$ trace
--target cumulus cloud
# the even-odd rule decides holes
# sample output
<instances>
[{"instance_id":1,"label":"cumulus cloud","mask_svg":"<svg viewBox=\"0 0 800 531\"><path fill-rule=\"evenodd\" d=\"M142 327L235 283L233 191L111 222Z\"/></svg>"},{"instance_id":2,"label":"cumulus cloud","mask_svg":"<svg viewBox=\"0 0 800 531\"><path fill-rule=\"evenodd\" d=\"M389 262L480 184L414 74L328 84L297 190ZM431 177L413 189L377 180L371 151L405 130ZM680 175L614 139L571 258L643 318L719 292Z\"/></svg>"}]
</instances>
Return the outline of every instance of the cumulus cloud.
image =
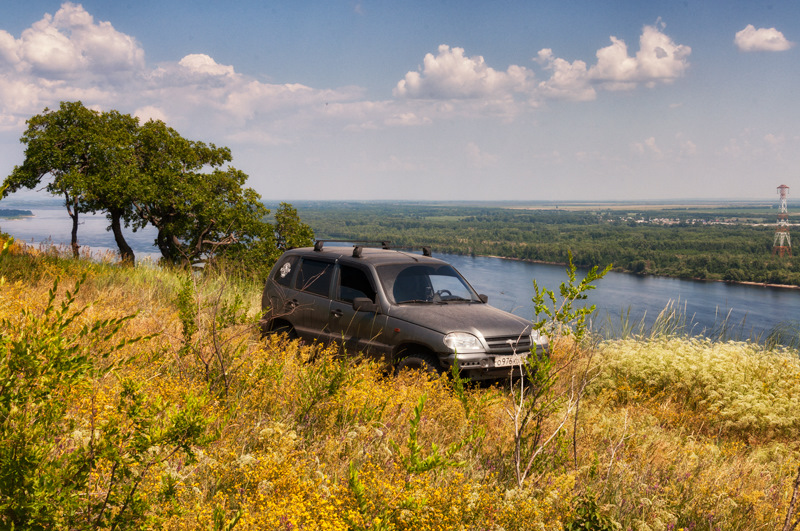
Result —
<instances>
[{"instance_id":1,"label":"cumulus cloud","mask_svg":"<svg viewBox=\"0 0 800 531\"><path fill-rule=\"evenodd\" d=\"M166 113L161 109L155 106L149 105L133 111L133 116L137 117L143 123L150 120L166 122L168 121Z\"/></svg>"},{"instance_id":2,"label":"cumulus cloud","mask_svg":"<svg viewBox=\"0 0 800 531\"><path fill-rule=\"evenodd\" d=\"M422 117L413 112L404 112L402 113L394 114L388 117L384 122L388 125L413 126L432 123L430 117Z\"/></svg>"},{"instance_id":3,"label":"cumulus cloud","mask_svg":"<svg viewBox=\"0 0 800 531\"><path fill-rule=\"evenodd\" d=\"M644 155L648 155L656 159L663 159L664 154L660 147L658 146L655 137L650 137L641 142L637 142L632 145L635 152Z\"/></svg>"},{"instance_id":4,"label":"cumulus cloud","mask_svg":"<svg viewBox=\"0 0 800 531\"><path fill-rule=\"evenodd\" d=\"M784 37L783 33L774 28L760 28L756 29L752 24L748 24L745 28L736 33L734 41L735 45L742 51L746 52L761 51L784 51L789 49L795 44Z\"/></svg>"},{"instance_id":5,"label":"cumulus cloud","mask_svg":"<svg viewBox=\"0 0 800 531\"><path fill-rule=\"evenodd\" d=\"M235 72L233 66L220 65L209 56L204 54L190 54L181 59L178 64L189 72L200 75L215 76L234 76Z\"/></svg>"},{"instance_id":6,"label":"cumulus cloud","mask_svg":"<svg viewBox=\"0 0 800 531\"><path fill-rule=\"evenodd\" d=\"M266 83L235 71L234 65L221 64L208 54L194 53L152 66L145 65L145 52L135 38L116 30L111 22L98 21L79 4L65 1L54 15L47 14L16 36L0 29L0 127L18 127L27 118L62 101L80 100L89 106L131 112L142 119L163 119L189 136L212 131L224 141L246 131L253 141L274 144L297 138L322 123L340 131L359 131L390 127L422 127L445 115L483 116L507 121L549 99L583 101L595 99L599 90L613 90L672 80L684 74L691 49L675 43L658 28L645 26L637 53L631 56L624 41L611 36L611 45L598 51L596 64L556 57L551 49L542 49L533 61L547 78L536 79L533 68L517 65L498 67L489 65L481 55L469 55L464 49L443 44L433 53L426 54L419 70L406 73L393 89L394 98L383 101L367 101L363 87L316 88L296 83ZM491 162L491 157L472 146L467 149L473 161Z\"/></svg>"},{"instance_id":7,"label":"cumulus cloud","mask_svg":"<svg viewBox=\"0 0 800 531\"><path fill-rule=\"evenodd\" d=\"M698 151L697 145L691 140L686 138L684 134L679 132L675 135L674 140L658 141L652 136L645 139L639 142L634 142L630 144L632 152L638 155L657 161L667 159L678 161L683 161L695 157Z\"/></svg>"},{"instance_id":8,"label":"cumulus cloud","mask_svg":"<svg viewBox=\"0 0 800 531\"><path fill-rule=\"evenodd\" d=\"M786 141L785 136L781 134L777 135L772 133L770 133L766 135L765 134L764 139L766 143L772 146L778 147L784 145Z\"/></svg>"},{"instance_id":9,"label":"cumulus cloud","mask_svg":"<svg viewBox=\"0 0 800 531\"><path fill-rule=\"evenodd\" d=\"M463 48L441 44L436 55L429 53L425 55L421 71L411 71L406 74L403 80L399 81L394 90L394 95L398 97L442 99L457 98L483 98L528 90L534 73L524 67L512 65L504 73L487 66L482 56L467 57Z\"/></svg>"},{"instance_id":10,"label":"cumulus cloud","mask_svg":"<svg viewBox=\"0 0 800 531\"><path fill-rule=\"evenodd\" d=\"M109 22L96 23L91 15L80 5L67 2L53 16L48 14L23 32L17 40L4 31L0 38L0 54L8 65L22 71L29 70L36 74L49 79L61 79L81 76L87 71L109 75L113 73L137 71L144 67L144 51L134 38L117 31Z\"/></svg>"},{"instance_id":11,"label":"cumulus cloud","mask_svg":"<svg viewBox=\"0 0 800 531\"><path fill-rule=\"evenodd\" d=\"M663 24L661 29L655 26L645 26L639 40L639 49L635 55L630 55L627 44L621 39L611 36L611 44L596 51L597 62L589 68L585 62L578 60L571 62L554 56L551 49L540 50L535 60L552 72L550 78L539 83L540 95L547 97L585 101L595 99L598 87L607 90L632 90L640 85L653 86L658 83L670 83L684 75L689 65L688 58L691 53L690 46L677 44L662 31Z\"/></svg>"},{"instance_id":12,"label":"cumulus cloud","mask_svg":"<svg viewBox=\"0 0 800 531\"><path fill-rule=\"evenodd\" d=\"M612 44L599 50L596 54L598 61L589 71L589 77L594 80L606 83L610 89L628 89L634 87L636 83L670 82L684 75L689 65L688 57L691 53L691 47L676 44L656 26L645 26L639 40L639 49L634 57L629 55L627 46L624 41L615 37L610 37Z\"/></svg>"},{"instance_id":13,"label":"cumulus cloud","mask_svg":"<svg viewBox=\"0 0 800 531\"><path fill-rule=\"evenodd\" d=\"M669 83L684 75L689 65L688 58L691 53L690 46L677 44L663 32L664 25L659 22L659 26L645 26L639 39L639 50L632 56L624 40L611 36L611 45L596 51L596 63L591 66L579 59L572 61L556 56L550 48L541 49L533 60L550 76L536 83L534 71L523 66L511 65L503 71L488 66L481 55L468 56L463 48L440 45L436 54L426 53L421 69L407 73L394 89L394 95L399 98L412 99L459 100L466 106L471 99L492 102L509 116L525 106L535 106L545 99L559 99L577 101L588 101L596 98L598 89L609 90L631 90L641 85L652 86L658 83ZM478 109L472 104L471 109L486 112L488 108Z\"/></svg>"},{"instance_id":14,"label":"cumulus cloud","mask_svg":"<svg viewBox=\"0 0 800 531\"><path fill-rule=\"evenodd\" d=\"M553 72L548 80L540 82L538 86L541 95L545 97L583 101L592 100L596 98L596 92L589 82L587 66L585 62L578 60L571 63L563 59L555 57L550 48L539 51L536 61L544 65L545 69Z\"/></svg>"},{"instance_id":15,"label":"cumulus cloud","mask_svg":"<svg viewBox=\"0 0 800 531\"><path fill-rule=\"evenodd\" d=\"M47 107L56 107L59 101L81 100L88 106L132 112L142 120L169 118L173 125L194 135L193 127L205 131L212 127L219 134L234 133L260 120L262 127L277 130L290 116L300 124L333 117L326 105L362 100L363 90L351 87L342 89L316 89L298 84L268 84L238 74L232 65L220 64L209 55L196 53L148 69L144 51L135 38L116 30L110 22L98 21L79 4L65 2L54 15L46 14L17 37L0 29L0 129L10 123L17 127L27 118ZM267 138L273 144L275 136L270 132L253 138ZM373 120L384 123L384 116L375 110ZM401 117L399 122L410 121L410 117Z\"/></svg>"},{"instance_id":16,"label":"cumulus cloud","mask_svg":"<svg viewBox=\"0 0 800 531\"><path fill-rule=\"evenodd\" d=\"M105 105L118 99L118 90L131 85L131 80L142 74L144 67L144 51L134 38L117 31L109 22L95 22L92 16L80 5L67 2L53 15L47 14L22 32L18 38L0 29L0 121L4 123L16 122L18 118L42 111L45 106L55 107L59 101L79 99Z\"/></svg>"},{"instance_id":17,"label":"cumulus cloud","mask_svg":"<svg viewBox=\"0 0 800 531\"><path fill-rule=\"evenodd\" d=\"M469 142L466 146L465 151L467 159L471 165L478 168L482 168L493 165L497 162L497 156L482 150L475 142Z\"/></svg>"}]
</instances>

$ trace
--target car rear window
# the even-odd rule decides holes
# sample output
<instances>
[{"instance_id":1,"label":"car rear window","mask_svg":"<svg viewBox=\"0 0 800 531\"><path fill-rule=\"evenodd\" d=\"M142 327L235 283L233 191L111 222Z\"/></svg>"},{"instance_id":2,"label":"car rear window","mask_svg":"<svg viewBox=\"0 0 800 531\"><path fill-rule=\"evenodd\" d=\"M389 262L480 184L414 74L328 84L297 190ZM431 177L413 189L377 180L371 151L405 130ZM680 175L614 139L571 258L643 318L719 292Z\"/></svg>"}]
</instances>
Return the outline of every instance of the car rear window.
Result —
<instances>
[{"instance_id":1,"label":"car rear window","mask_svg":"<svg viewBox=\"0 0 800 531\"><path fill-rule=\"evenodd\" d=\"M333 268L333 264L326 262L308 259L304 259L301 264L296 283L296 288L300 290L324 296L329 296Z\"/></svg>"},{"instance_id":2,"label":"car rear window","mask_svg":"<svg viewBox=\"0 0 800 531\"><path fill-rule=\"evenodd\" d=\"M291 285L291 281L294 275L298 258L297 256L288 256L283 259L283 261L278 264L276 268L276 272L274 276L274 281L279 284L287 287Z\"/></svg>"}]
</instances>

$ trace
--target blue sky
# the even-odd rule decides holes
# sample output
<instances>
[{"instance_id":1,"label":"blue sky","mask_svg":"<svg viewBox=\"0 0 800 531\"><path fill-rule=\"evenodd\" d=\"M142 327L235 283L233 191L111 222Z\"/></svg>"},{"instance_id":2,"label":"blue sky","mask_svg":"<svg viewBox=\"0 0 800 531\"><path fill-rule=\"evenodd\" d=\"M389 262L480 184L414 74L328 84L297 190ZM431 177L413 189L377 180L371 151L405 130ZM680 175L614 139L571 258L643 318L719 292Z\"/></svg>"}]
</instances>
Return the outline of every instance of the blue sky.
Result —
<instances>
[{"instance_id":1,"label":"blue sky","mask_svg":"<svg viewBox=\"0 0 800 531\"><path fill-rule=\"evenodd\" d=\"M0 3L0 172L7 174L24 159L20 139L27 118L63 101L81 100L86 106L164 120L186 137L231 147L234 166L250 175L248 183L268 200L335 199L489 200L664 200L689 198L774 199L779 184L800 188L800 107L797 96L800 85L800 5L796 2L709 1L697 2L504 1L312 2L138 0L67 2L32 0Z\"/></svg>"}]
</instances>

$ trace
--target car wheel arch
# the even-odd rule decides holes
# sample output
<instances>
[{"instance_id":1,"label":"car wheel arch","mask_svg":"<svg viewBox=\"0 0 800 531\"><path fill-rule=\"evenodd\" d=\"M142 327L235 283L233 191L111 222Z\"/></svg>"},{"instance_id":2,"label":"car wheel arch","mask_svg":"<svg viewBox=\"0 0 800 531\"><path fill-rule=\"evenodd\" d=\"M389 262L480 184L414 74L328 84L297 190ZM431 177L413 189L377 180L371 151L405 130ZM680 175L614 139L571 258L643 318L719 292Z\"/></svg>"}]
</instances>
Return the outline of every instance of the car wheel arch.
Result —
<instances>
[{"instance_id":1,"label":"car wheel arch","mask_svg":"<svg viewBox=\"0 0 800 531\"><path fill-rule=\"evenodd\" d=\"M283 319L274 319L269 322L267 327L268 333L273 333L277 334L284 333L288 336L289 339L296 339L299 337L295 328L292 323L287 320Z\"/></svg>"},{"instance_id":2,"label":"car wheel arch","mask_svg":"<svg viewBox=\"0 0 800 531\"><path fill-rule=\"evenodd\" d=\"M393 357L393 364L396 375L404 368L423 370L437 375L443 373L445 369L441 363L437 354L430 349L424 346L416 344L408 344L399 346Z\"/></svg>"}]
</instances>

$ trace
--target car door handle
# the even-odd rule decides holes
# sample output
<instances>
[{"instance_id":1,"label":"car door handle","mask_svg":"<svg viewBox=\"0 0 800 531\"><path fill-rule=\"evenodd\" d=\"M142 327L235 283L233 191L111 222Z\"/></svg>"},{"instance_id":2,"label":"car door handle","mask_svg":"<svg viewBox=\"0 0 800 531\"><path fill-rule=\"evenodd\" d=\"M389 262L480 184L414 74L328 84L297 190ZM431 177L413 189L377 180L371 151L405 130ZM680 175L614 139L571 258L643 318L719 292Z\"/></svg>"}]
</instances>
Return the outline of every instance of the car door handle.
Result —
<instances>
[{"instance_id":1,"label":"car door handle","mask_svg":"<svg viewBox=\"0 0 800 531\"><path fill-rule=\"evenodd\" d=\"M343 313L341 310L337 309L331 311L331 315L336 318L338 318L342 317Z\"/></svg>"},{"instance_id":2,"label":"car door handle","mask_svg":"<svg viewBox=\"0 0 800 531\"><path fill-rule=\"evenodd\" d=\"M294 310L297 306L299 302L295 299L286 302L285 307L288 312L290 312Z\"/></svg>"}]
</instances>

